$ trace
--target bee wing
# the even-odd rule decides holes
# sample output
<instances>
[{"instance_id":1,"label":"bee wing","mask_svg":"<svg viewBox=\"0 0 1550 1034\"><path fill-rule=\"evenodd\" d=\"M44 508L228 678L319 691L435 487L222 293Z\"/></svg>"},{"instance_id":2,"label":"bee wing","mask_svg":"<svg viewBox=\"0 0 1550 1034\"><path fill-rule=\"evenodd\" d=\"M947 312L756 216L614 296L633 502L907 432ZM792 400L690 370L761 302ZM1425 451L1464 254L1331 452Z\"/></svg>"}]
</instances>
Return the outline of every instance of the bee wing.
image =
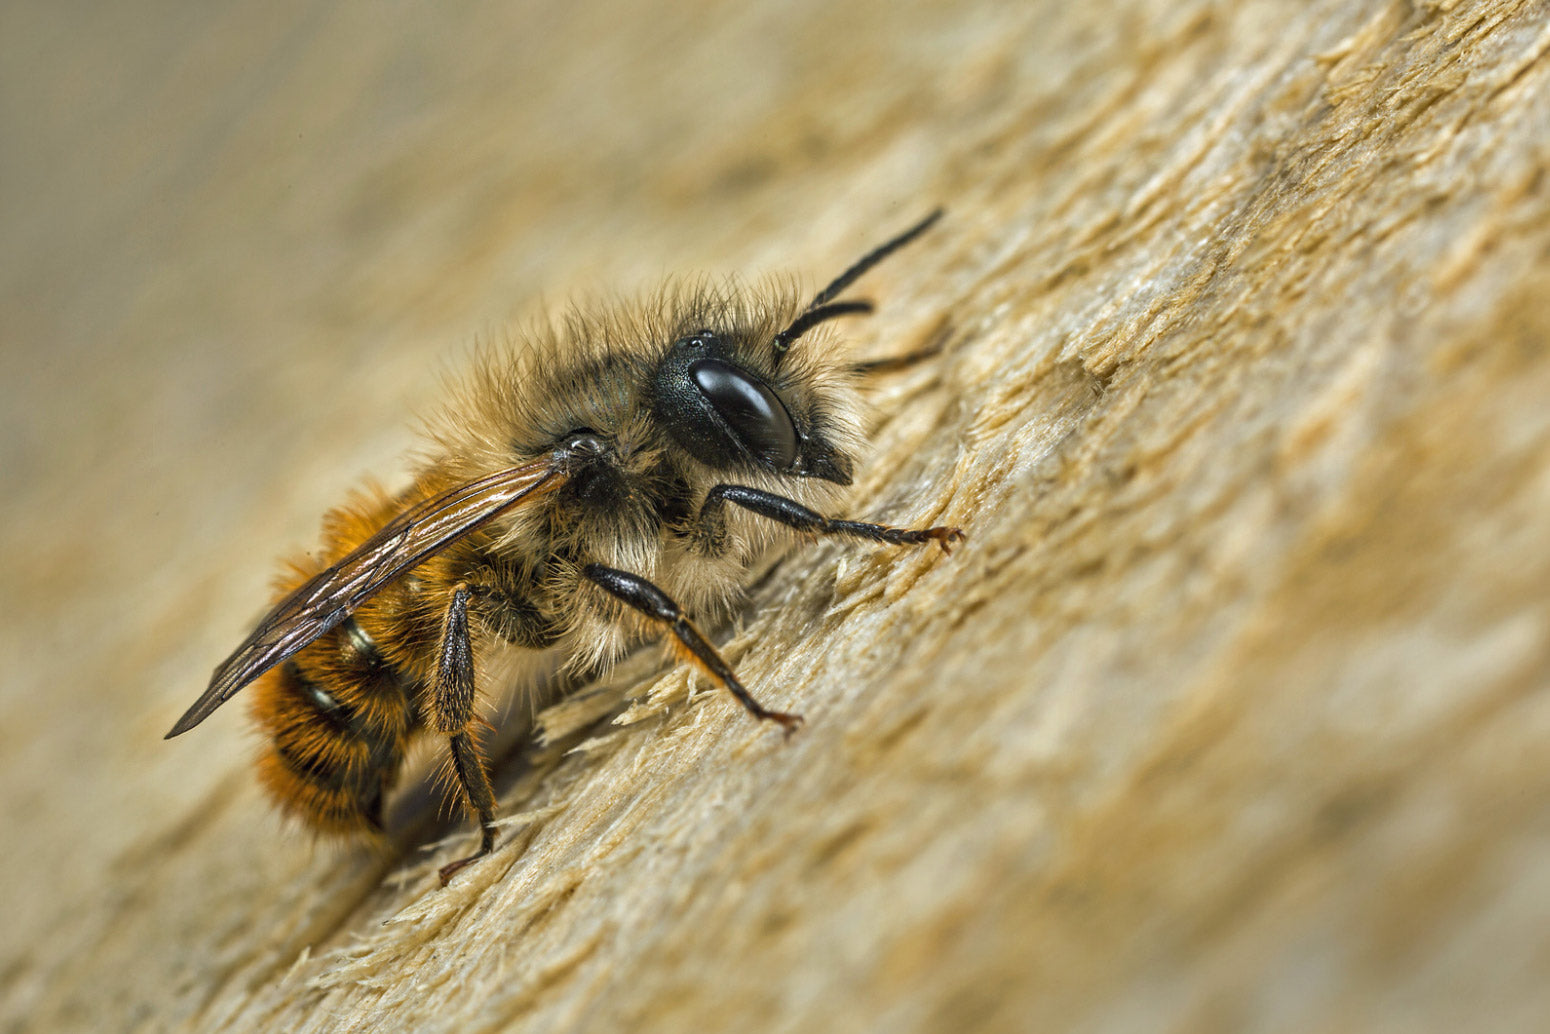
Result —
<instances>
[{"instance_id":1,"label":"bee wing","mask_svg":"<svg viewBox=\"0 0 1550 1034\"><path fill-rule=\"evenodd\" d=\"M566 477L549 459L511 468L449 489L400 514L354 551L289 594L269 611L238 649L214 671L208 688L166 735L170 739L196 726L251 681L334 628L384 585L505 511L559 487Z\"/></svg>"}]
</instances>

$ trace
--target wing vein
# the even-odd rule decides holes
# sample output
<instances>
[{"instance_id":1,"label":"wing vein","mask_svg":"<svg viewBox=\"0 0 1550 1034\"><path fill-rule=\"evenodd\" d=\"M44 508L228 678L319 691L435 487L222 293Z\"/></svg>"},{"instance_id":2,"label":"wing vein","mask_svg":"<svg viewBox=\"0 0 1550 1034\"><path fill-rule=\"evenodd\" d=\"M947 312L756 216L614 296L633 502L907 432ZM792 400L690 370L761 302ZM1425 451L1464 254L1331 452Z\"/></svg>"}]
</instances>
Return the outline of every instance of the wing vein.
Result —
<instances>
[{"instance_id":1,"label":"wing vein","mask_svg":"<svg viewBox=\"0 0 1550 1034\"><path fill-rule=\"evenodd\" d=\"M208 688L166 735L170 738L192 729L253 680L301 650L339 624L372 595L437 552L523 502L535 500L559 487L566 477L550 458L507 469L449 488L400 514L360 546L277 602L231 656L215 669Z\"/></svg>"}]
</instances>

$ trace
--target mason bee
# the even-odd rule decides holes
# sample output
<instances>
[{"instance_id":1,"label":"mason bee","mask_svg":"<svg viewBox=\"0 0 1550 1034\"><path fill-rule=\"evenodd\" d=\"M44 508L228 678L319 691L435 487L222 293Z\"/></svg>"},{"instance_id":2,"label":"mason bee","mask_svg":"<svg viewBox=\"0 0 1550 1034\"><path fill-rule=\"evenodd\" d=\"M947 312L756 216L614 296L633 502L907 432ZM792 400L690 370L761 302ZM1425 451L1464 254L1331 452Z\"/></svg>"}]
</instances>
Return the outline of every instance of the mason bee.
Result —
<instances>
[{"instance_id":1,"label":"mason bee","mask_svg":"<svg viewBox=\"0 0 1550 1034\"><path fill-rule=\"evenodd\" d=\"M667 289L646 303L604 314L575 314L537 339L484 353L430 432L429 458L401 494L367 491L324 516L321 553L291 570L275 603L166 736L186 733L255 679L253 715L268 740L257 767L263 784L279 806L324 833L380 832L384 796L394 785L412 737L445 736L456 794L481 828L479 851L440 869L441 882L494 848L495 799L478 740L475 653L511 647L534 660L554 650L576 671L599 671L637 641L656 632L753 715L792 731L803 719L761 705L690 618L727 612L754 562L792 532L855 537L898 546L935 543L945 550L963 534L952 526L911 529L831 518L824 513L851 478L861 436L855 374L863 370L807 336L823 323L872 310L870 302L839 298L864 272L930 228L940 210L864 255L804 305L790 290L749 291L707 284Z\"/></svg>"}]
</instances>

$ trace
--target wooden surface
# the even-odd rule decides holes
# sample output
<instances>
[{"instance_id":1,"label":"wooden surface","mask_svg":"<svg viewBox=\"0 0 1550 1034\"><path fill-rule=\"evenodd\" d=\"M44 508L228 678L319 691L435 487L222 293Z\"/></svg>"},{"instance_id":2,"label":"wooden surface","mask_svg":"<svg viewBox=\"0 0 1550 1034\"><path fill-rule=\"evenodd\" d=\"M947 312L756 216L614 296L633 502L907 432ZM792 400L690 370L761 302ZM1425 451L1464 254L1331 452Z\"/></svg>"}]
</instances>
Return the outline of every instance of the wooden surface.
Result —
<instances>
[{"instance_id":1,"label":"wooden surface","mask_svg":"<svg viewBox=\"0 0 1550 1034\"><path fill-rule=\"evenodd\" d=\"M0 623L0 1029L8 1031L980 1030L1227 1031L1543 1030L1550 985L1550 4L1501 1L1377 2L634 5L575 5L8 5L0 23L0 303L4 552ZM951 559L822 543L784 560L721 640L751 687L809 720L789 744L652 656L543 721L557 746L509 756L501 768L502 849L442 891L433 869L472 843L465 829L414 825L427 794L410 789L398 853L314 845L273 817L252 784L240 707L173 743L159 738L259 610L275 558L314 541L317 517L365 473L391 482L441 371L478 339L575 296L646 288L667 272L797 272L811 286L938 201L950 218L867 281L880 315L849 325L858 356L888 355L942 337L941 359L877 381L874 448L852 495L855 515L961 523L972 537ZM586 724L628 697L623 722Z\"/></svg>"}]
</instances>

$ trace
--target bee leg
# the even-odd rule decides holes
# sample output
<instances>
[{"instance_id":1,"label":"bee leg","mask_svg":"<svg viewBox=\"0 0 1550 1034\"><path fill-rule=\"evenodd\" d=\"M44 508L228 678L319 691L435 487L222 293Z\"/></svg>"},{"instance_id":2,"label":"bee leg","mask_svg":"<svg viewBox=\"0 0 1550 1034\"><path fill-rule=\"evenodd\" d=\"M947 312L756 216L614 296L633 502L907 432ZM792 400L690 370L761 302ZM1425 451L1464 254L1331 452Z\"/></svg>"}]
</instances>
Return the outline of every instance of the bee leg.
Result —
<instances>
[{"instance_id":1,"label":"bee leg","mask_svg":"<svg viewBox=\"0 0 1550 1034\"><path fill-rule=\"evenodd\" d=\"M448 736L453 775L470 811L477 816L481 830L481 846L476 854L449 864L438 870L442 885L446 886L454 874L493 850L496 837L494 822L494 794L480 751L469 730L474 718L475 686L472 646L468 622L468 603L471 593L468 585L461 583L455 587L446 611L437 657L437 665L430 702L432 725L435 731Z\"/></svg>"},{"instance_id":2,"label":"bee leg","mask_svg":"<svg viewBox=\"0 0 1550 1034\"><path fill-rule=\"evenodd\" d=\"M914 545L936 542L944 552L950 553L952 543L963 540L964 534L959 528L942 526L922 529L907 529L878 524L827 518L790 499L755 488L721 483L711 489L700 512L700 522L706 529L713 529L724 519L723 506L728 502L801 531L815 534L852 536L895 545ZM715 537L714 529L704 533L711 538Z\"/></svg>"},{"instance_id":3,"label":"bee leg","mask_svg":"<svg viewBox=\"0 0 1550 1034\"><path fill-rule=\"evenodd\" d=\"M789 736L803 720L802 715L768 710L759 703L740 682L732 669L692 623L677 604L660 589L642 577L598 564L589 564L582 570L585 576L613 596L652 620L667 627L693 662L712 679L730 691L755 718L777 722Z\"/></svg>"}]
</instances>

